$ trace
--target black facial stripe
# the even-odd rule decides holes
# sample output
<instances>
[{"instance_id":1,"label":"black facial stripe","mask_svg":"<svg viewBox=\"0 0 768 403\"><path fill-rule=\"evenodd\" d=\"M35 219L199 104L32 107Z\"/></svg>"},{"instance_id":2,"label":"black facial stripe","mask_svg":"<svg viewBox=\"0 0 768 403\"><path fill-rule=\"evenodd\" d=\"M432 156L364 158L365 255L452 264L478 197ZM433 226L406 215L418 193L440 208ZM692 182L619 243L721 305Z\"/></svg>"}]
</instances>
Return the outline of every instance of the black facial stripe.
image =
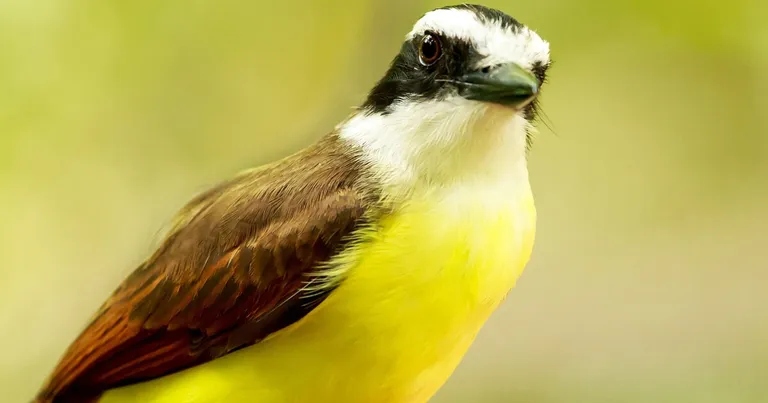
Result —
<instances>
[{"instance_id":1,"label":"black facial stripe","mask_svg":"<svg viewBox=\"0 0 768 403\"><path fill-rule=\"evenodd\" d=\"M388 113L388 107L397 100L407 98L430 99L439 99L453 91L455 87L451 82L470 70L473 65L483 57L474 48L470 43L464 40L439 35L443 54L433 65L425 66L419 61L419 47L423 39L423 35L416 35L413 39L404 43L399 54L395 58L386 74L372 90L363 106L365 110L376 113Z\"/></svg>"},{"instance_id":2,"label":"black facial stripe","mask_svg":"<svg viewBox=\"0 0 768 403\"><path fill-rule=\"evenodd\" d=\"M533 73L537 78L540 86L546 81L546 74L550 64L545 64L540 61L536 61L533 65L531 69Z\"/></svg>"}]
</instances>

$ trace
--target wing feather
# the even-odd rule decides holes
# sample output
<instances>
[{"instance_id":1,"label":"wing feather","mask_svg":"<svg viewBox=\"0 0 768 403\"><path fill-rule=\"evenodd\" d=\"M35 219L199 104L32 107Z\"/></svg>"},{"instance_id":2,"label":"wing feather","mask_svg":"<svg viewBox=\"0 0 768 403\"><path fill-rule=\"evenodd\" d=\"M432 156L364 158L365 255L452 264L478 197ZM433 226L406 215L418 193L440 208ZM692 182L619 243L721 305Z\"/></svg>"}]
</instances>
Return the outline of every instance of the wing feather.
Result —
<instances>
[{"instance_id":1,"label":"wing feather","mask_svg":"<svg viewBox=\"0 0 768 403\"><path fill-rule=\"evenodd\" d=\"M302 295L308 281L318 281L319 277L308 276L344 245L347 236L366 222L372 194L363 190L353 157L338 153L331 137L304 152L266 168L249 172L215 188L195 199L183 210L174 229L154 254L122 283L68 350L38 396L40 402L82 401L107 389L157 377L199 364L256 342L299 319L326 297L327 292Z\"/></svg>"}]
</instances>

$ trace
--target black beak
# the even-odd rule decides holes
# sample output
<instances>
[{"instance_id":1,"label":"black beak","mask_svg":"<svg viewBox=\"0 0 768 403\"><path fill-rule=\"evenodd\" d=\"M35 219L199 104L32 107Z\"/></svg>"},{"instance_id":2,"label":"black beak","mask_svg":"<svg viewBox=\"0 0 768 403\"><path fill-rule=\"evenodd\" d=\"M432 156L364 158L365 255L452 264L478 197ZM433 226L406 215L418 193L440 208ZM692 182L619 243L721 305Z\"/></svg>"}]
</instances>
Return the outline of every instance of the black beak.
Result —
<instances>
[{"instance_id":1,"label":"black beak","mask_svg":"<svg viewBox=\"0 0 768 403\"><path fill-rule=\"evenodd\" d=\"M495 103L511 107L520 110L530 103L538 95L539 84L535 76L527 70L514 63L508 63L486 68L469 73L460 78L459 94L467 99Z\"/></svg>"}]
</instances>

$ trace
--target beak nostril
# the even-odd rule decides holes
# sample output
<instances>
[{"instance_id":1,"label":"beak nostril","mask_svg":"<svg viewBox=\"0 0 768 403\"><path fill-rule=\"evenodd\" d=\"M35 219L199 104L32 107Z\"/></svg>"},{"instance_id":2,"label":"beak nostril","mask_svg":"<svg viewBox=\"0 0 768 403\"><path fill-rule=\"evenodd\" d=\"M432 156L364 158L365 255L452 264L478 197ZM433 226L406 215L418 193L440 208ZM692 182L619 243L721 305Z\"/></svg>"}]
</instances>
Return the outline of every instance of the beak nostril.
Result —
<instances>
[{"instance_id":1,"label":"beak nostril","mask_svg":"<svg viewBox=\"0 0 768 403\"><path fill-rule=\"evenodd\" d=\"M460 95L467 99L472 100L490 102L505 105L520 110L530 103L538 95L538 80L531 72L515 63L510 62L501 64L483 66L473 72L468 73L462 76L459 82L460 86Z\"/></svg>"}]
</instances>

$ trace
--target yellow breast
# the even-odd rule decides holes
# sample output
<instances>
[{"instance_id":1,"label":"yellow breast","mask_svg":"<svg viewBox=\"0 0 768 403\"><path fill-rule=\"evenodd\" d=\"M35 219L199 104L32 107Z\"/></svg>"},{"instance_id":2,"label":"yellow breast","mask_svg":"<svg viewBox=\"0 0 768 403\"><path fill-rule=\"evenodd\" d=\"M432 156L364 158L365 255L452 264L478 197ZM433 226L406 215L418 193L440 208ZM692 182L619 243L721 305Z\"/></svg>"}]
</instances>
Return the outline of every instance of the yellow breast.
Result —
<instances>
[{"instance_id":1,"label":"yellow breast","mask_svg":"<svg viewBox=\"0 0 768 403\"><path fill-rule=\"evenodd\" d=\"M203 365L155 381L110 392L104 401L112 401L201 402L426 402L452 373L484 322L513 286L529 258L534 239L535 209L527 183L509 199L495 194L485 196L466 189L458 192L432 192L416 198L390 216L356 248L339 257L336 263L346 266L346 279L322 304L297 323L262 342Z\"/></svg>"},{"instance_id":2,"label":"yellow breast","mask_svg":"<svg viewBox=\"0 0 768 403\"><path fill-rule=\"evenodd\" d=\"M456 367L485 321L514 285L530 257L535 233L535 208L528 188L521 197L505 200L465 191L443 196L429 197L413 202L399 214L384 223L384 229L360 253L360 265L354 268L329 304L342 311L349 310L344 301L359 301L348 317L366 337L364 344L377 354L360 367L360 371L388 361L391 367L376 374L369 387L382 389L376 395L391 397L380 401L426 402L447 379Z\"/></svg>"}]
</instances>

